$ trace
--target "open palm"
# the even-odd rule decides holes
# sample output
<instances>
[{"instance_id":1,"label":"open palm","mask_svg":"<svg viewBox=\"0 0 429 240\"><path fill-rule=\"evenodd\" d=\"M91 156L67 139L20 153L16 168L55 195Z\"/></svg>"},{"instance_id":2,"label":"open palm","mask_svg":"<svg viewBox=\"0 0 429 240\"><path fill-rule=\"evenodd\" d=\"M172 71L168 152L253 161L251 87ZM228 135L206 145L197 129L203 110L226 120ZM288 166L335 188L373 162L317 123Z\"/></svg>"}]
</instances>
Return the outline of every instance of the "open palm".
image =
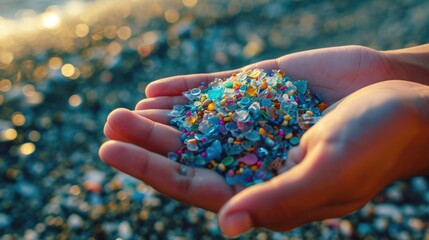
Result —
<instances>
[{"instance_id":1,"label":"open palm","mask_svg":"<svg viewBox=\"0 0 429 240\"><path fill-rule=\"evenodd\" d=\"M179 132L168 125L167 112L176 104L184 104L188 101L182 96L182 92L198 86L202 82L208 83L217 77L224 78L239 70L225 72L179 76L159 80L152 83L146 89L147 98L138 103L134 112L124 109L117 109L110 114L104 129L105 135L113 140L104 143L100 150L100 155L103 160L114 167L143 181L152 186L160 192L179 201L216 212L222 207L224 203L242 189L240 186L228 186L221 176L211 170L187 167L187 175L180 174L181 166L165 157L168 152L178 150L182 145ZM328 104L333 105L346 96L363 87L392 78L385 69L383 53L368 48L356 46L346 46L306 51L284 56L280 58L261 62L245 67L246 68L281 69L294 80L301 79L308 80L311 91L319 93Z\"/></svg>"}]
</instances>

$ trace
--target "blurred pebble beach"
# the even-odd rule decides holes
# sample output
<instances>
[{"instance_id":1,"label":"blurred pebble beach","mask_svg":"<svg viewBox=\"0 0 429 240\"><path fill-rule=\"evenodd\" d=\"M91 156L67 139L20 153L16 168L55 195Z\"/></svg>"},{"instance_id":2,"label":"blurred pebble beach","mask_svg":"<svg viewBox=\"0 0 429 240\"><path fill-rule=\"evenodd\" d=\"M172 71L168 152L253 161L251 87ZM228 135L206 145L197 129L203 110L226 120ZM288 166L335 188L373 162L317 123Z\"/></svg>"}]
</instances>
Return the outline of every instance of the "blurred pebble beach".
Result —
<instances>
[{"instance_id":1,"label":"blurred pebble beach","mask_svg":"<svg viewBox=\"0 0 429 240\"><path fill-rule=\"evenodd\" d=\"M102 162L97 155L98 148L105 139L102 130L108 113L118 107L132 108L144 96L144 89L151 81L167 76L234 69L254 62L308 49L355 44L385 50L412 46L427 43L429 36L429 1L410 0L402 1L386 1L364 0L360 1L258 0L252 1L204 0L44 1L0 1L0 239L152 239L224 239L217 225L216 214L182 204L161 195L145 184L113 169ZM429 182L427 177L417 177L393 183L360 210L348 216L309 224L282 234L259 229L244 235L238 239L429 239Z\"/></svg>"}]
</instances>

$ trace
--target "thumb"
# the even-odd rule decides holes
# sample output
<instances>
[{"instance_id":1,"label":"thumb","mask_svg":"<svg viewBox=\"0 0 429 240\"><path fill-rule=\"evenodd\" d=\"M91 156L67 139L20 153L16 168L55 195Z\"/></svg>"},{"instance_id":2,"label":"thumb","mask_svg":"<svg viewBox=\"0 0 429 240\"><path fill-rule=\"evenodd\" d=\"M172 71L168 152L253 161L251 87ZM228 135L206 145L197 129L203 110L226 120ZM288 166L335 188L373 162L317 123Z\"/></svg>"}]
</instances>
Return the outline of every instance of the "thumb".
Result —
<instances>
[{"instance_id":1,"label":"thumb","mask_svg":"<svg viewBox=\"0 0 429 240\"><path fill-rule=\"evenodd\" d=\"M275 178L282 178L278 180L273 180L253 186L243 190L230 199L222 208L219 213L219 225L223 233L229 237L235 237L255 227L264 227L276 230L288 230L294 227L284 223L287 219L298 217L292 212L300 212L304 205L308 206L309 204L302 203L311 198L302 193L300 197L294 196L298 189L305 189L299 181L302 177L299 175L305 175L305 172L299 171L299 165ZM312 190L306 189L307 195Z\"/></svg>"},{"instance_id":2,"label":"thumb","mask_svg":"<svg viewBox=\"0 0 429 240\"><path fill-rule=\"evenodd\" d=\"M326 203L326 179L330 177L327 171L318 171L309 159L305 159L300 163L288 171L281 174L269 181L245 189L230 199L221 209L218 217L219 225L223 233L229 237L234 237L239 235L256 227L263 227L278 231L287 231L313 220L319 217L315 215L318 209ZM305 158L309 157L310 153Z\"/></svg>"},{"instance_id":3,"label":"thumb","mask_svg":"<svg viewBox=\"0 0 429 240\"><path fill-rule=\"evenodd\" d=\"M298 164L304 159L305 155L305 148L300 145L297 146L292 148L291 148L288 153L287 159L284 165L278 170L278 174L281 174L289 170L294 167Z\"/></svg>"}]
</instances>

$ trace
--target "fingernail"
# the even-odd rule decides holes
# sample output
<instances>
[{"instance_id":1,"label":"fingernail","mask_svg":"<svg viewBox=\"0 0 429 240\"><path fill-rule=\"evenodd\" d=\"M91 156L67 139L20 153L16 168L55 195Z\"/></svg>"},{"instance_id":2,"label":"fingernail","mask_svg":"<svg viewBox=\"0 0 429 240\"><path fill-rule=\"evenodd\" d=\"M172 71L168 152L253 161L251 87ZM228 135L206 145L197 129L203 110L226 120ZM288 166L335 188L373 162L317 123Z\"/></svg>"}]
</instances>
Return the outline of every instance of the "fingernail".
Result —
<instances>
[{"instance_id":1,"label":"fingernail","mask_svg":"<svg viewBox=\"0 0 429 240\"><path fill-rule=\"evenodd\" d=\"M237 212L225 217L225 218L221 226L222 231L227 237L231 237L232 238L237 237L241 234L251 229L252 227L252 222L249 213L245 212Z\"/></svg>"}]
</instances>

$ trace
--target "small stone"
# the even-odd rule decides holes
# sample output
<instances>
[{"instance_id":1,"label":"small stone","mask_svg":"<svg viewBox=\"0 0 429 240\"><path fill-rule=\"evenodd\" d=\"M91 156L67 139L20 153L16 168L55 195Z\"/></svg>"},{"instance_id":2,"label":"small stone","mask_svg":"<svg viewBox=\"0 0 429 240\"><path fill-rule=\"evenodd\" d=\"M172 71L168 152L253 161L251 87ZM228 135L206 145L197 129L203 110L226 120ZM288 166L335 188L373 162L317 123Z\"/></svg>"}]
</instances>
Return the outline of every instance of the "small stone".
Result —
<instances>
[{"instance_id":1,"label":"small stone","mask_svg":"<svg viewBox=\"0 0 429 240\"><path fill-rule=\"evenodd\" d=\"M294 84L296 87L297 91L301 94L305 94L305 93L307 90L307 81L299 80L298 80L294 82Z\"/></svg>"},{"instance_id":2,"label":"small stone","mask_svg":"<svg viewBox=\"0 0 429 240\"><path fill-rule=\"evenodd\" d=\"M12 220L11 217L6 214L2 213L0 213L0 229L4 229L8 227L10 224Z\"/></svg>"},{"instance_id":3,"label":"small stone","mask_svg":"<svg viewBox=\"0 0 429 240\"><path fill-rule=\"evenodd\" d=\"M213 102L211 99L205 99L202 104L203 107L207 107L209 104Z\"/></svg>"},{"instance_id":4,"label":"small stone","mask_svg":"<svg viewBox=\"0 0 429 240\"><path fill-rule=\"evenodd\" d=\"M68 226L72 229L80 229L83 225L83 220L79 215L75 214L72 214L68 217L67 222Z\"/></svg>"},{"instance_id":5,"label":"small stone","mask_svg":"<svg viewBox=\"0 0 429 240\"><path fill-rule=\"evenodd\" d=\"M264 141L266 146L270 148L274 146L275 144L275 143L272 139L267 137Z\"/></svg>"},{"instance_id":6,"label":"small stone","mask_svg":"<svg viewBox=\"0 0 429 240\"><path fill-rule=\"evenodd\" d=\"M339 227L340 231L343 236L351 237L353 233L353 226L350 221L346 220L342 220Z\"/></svg>"},{"instance_id":7,"label":"small stone","mask_svg":"<svg viewBox=\"0 0 429 240\"><path fill-rule=\"evenodd\" d=\"M239 107L247 107L251 102L250 98L246 97L244 97L237 103L241 106Z\"/></svg>"},{"instance_id":8,"label":"small stone","mask_svg":"<svg viewBox=\"0 0 429 240\"><path fill-rule=\"evenodd\" d=\"M236 184L237 182L237 180L235 176L230 176L228 173L225 177L226 183L231 186Z\"/></svg>"},{"instance_id":9,"label":"small stone","mask_svg":"<svg viewBox=\"0 0 429 240\"><path fill-rule=\"evenodd\" d=\"M387 219L383 217L377 217L374 221L374 226L377 231L382 232L386 231L386 230L388 226L388 224L389 224Z\"/></svg>"},{"instance_id":10,"label":"small stone","mask_svg":"<svg viewBox=\"0 0 429 240\"><path fill-rule=\"evenodd\" d=\"M194 88L190 91L191 95L195 96L199 96L201 92L201 89L199 88Z\"/></svg>"},{"instance_id":11,"label":"small stone","mask_svg":"<svg viewBox=\"0 0 429 240\"><path fill-rule=\"evenodd\" d=\"M428 188L428 184L424 177L415 177L411 179L411 184L412 188L419 192L425 192Z\"/></svg>"},{"instance_id":12,"label":"small stone","mask_svg":"<svg viewBox=\"0 0 429 240\"><path fill-rule=\"evenodd\" d=\"M249 131L249 132L245 134L245 138L251 141L255 142L260 140L260 136L259 132L258 132L254 130L253 131Z\"/></svg>"},{"instance_id":13,"label":"small stone","mask_svg":"<svg viewBox=\"0 0 429 240\"><path fill-rule=\"evenodd\" d=\"M397 215L400 215L401 213L401 212L398 207L393 204L388 203L384 203L382 204L376 204L374 210L376 215L386 217L393 218Z\"/></svg>"},{"instance_id":14,"label":"small stone","mask_svg":"<svg viewBox=\"0 0 429 240\"><path fill-rule=\"evenodd\" d=\"M242 162L246 164L247 165L252 165L256 163L258 159L256 155L252 154L247 154L241 158L238 159L239 162Z\"/></svg>"},{"instance_id":15,"label":"small stone","mask_svg":"<svg viewBox=\"0 0 429 240\"><path fill-rule=\"evenodd\" d=\"M263 99L261 102L261 106L265 106L270 107L272 105L272 101L269 99Z\"/></svg>"},{"instance_id":16,"label":"small stone","mask_svg":"<svg viewBox=\"0 0 429 240\"><path fill-rule=\"evenodd\" d=\"M22 239L27 240L36 240L40 239L39 234L35 231L31 229L27 229L24 234L24 238Z\"/></svg>"},{"instance_id":17,"label":"small stone","mask_svg":"<svg viewBox=\"0 0 429 240\"><path fill-rule=\"evenodd\" d=\"M121 238L126 240L131 239L133 235L131 226L129 222L127 221L122 221L118 226L118 234Z\"/></svg>"},{"instance_id":18,"label":"small stone","mask_svg":"<svg viewBox=\"0 0 429 240\"><path fill-rule=\"evenodd\" d=\"M233 87L233 83L229 81L225 82L224 82L223 86L227 88L232 88Z\"/></svg>"},{"instance_id":19,"label":"small stone","mask_svg":"<svg viewBox=\"0 0 429 240\"><path fill-rule=\"evenodd\" d=\"M234 160L234 158L230 156L226 157L222 160L222 163L226 166L228 166L232 164Z\"/></svg>"},{"instance_id":20,"label":"small stone","mask_svg":"<svg viewBox=\"0 0 429 240\"><path fill-rule=\"evenodd\" d=\"M207 108L209 111L213 111L215 109L215 105L213 103L209 103L211 104L208 104Z\"/></svg>"},{"instance_id":21,"label":"small stone","mask_svg":"<svg viewBox=\"0 0 429 240\"><path fill-rule=\"evenodd\" d=\"M188 150L193 152L198 151L199 148L197 144L193 143L189 143L186 145Z\"/></svg>"},{"instance_id":22,"label":"small stone","mask_svg":"<svg viewBox=\"0 0 429 240\"><path fill-rule=\"evenodd\" d=\"M261 89L266 89L268 86L269 85L265 82L264 82L258 87Z\"/></svg>"},{"instance_id":23,"label":"small stone","mask_svg":"<svg viewBox=\"0 0 429 240\"><path fill-rule=\"evenodd\" d=\"M279 158L277 158L269 164L270 168L275 171L279 170L283 165L283 160L282 162L281 158L277 157Z\"/></svg>"},{"instance_id":24,"label":"small stone","mask_svg":"<svg viewBox=\"0 0 429 240\"><path fill-rule=\"evenodd\" d=\"M300 140L298 139L300 138L293 136L295 137L291 137L289 140L290 144L294 146L298 145Z\"/></svg>"},{"instance_id":25,"label":"small stone","mask_svg":"<svg viewBox=\"0 0 429 240\"><path fill-rule=\"evenodd\" d=\"M207 96L208 98L213 100L214 99L218 99L222 98L223 90L223 88L221 87L215 87L217 88L213 88L209 91Z\"/></svg>"},{"instance_id":26,"label":"small stone","mask_svg":"<svg viewBox=\"0 0 429 240\"><path fill-rule=\"evenodd\" d=\"M217 116L212 116L214 117L209 117L208 121L210 122L208 123L214 124L216 125L220 123L220 118Z\"/></svg>"},{"instance_id":27,"label":"small stone","mask_svg":"<svg viewBox=\"0 0 429 240\"><path fill-rule=\"evenodd\" d=\"M408 225L412 230L416 232L421 231L425 229L425 225L426 225L421 219L415 218L410 218L408 221Z\"/></svg>"}]
</instances>

